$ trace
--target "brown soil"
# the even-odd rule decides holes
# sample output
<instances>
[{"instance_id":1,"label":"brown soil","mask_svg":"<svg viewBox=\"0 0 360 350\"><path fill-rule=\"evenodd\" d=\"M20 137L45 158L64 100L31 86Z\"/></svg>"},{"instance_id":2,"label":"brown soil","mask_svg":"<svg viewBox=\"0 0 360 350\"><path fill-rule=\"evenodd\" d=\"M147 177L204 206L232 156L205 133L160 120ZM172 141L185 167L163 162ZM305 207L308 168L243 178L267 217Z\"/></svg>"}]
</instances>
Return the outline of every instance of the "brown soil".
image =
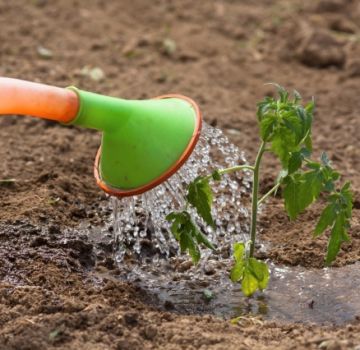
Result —
<instances>
[{"instance_id":1,"label":"brown soil","mask_svg":"<svg viewBox=\"0 0 360 350\"><path fill-rule=\"evenodd\" d=\"M295 88L307 98L316 95L318 108L314 130L314 145L317 150L327 152L334 164L352 184L355 198L351 242L343 247L335 264L342 265L360 260L360 169L358 144L360 140L360 101L359 97L360 69L360 4L355 0L316 0L307 2L295 0L221 1L159 0L155 1L43 0L0 0L0 74L63 86L72 85L106 94L128 98L145 98L177 91L193 98L200 104L206 120L224 129L233 141L253 159L258 145L256 120L254 114L256 101L273 91L265 82L275 81L289 88ZM0 119L0 179L13 178L13 183L0 182L0 349L294 349L352 349L360 344L360 323L337 327L266 322L249 317L236 326L211 316L186 316L157 310L149 305L150 297L134 286L114 280L94 278L91 272L96 262L92 244L67 229L85 222L96 225L107 217L106 198L96 186L92 176L92 163L100 139L98 133L28 118L6 117ZM290 222L284 213L280 198L270 200L261 218L262 238L271 243L268 256L277 262L321 268L326 245L326 239L312 240L311 233L320 208L315 205L295 222ZM262 192L269 188L276 174L277 166L273 159L267 159L263 172ZM105 76L97 82L81 73L84 66L101 67ZM52 55L46 59L39 46L51 50ZM114 267L105 263L103 269Z\"/></svg>"}]
</instances>

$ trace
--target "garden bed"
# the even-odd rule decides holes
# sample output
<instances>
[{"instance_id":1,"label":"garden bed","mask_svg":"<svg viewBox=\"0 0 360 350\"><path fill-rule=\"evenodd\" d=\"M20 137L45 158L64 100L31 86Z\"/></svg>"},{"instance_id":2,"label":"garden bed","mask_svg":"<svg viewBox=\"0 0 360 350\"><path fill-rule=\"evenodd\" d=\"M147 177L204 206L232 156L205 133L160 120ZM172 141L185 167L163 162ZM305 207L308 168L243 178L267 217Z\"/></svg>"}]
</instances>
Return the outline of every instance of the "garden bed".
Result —
<instances>
[{"instance_id":1,"label":"garden bed","mask_svg":"<svg viewBox=\"0 0 360 350\"><path fill-rule=\"evenodd\" d=\"M297 0L259 1L155 1L77 1L15 0L0 2L0 13L3 25L0 32L0 75L20 78L62 86L73 85L89 90L126 98L147 98L171 92L179 92L191 97L199 103L206 121L221 128L239 148L246 151L248 159L253 160L258 147L257 124L255 116L256 102L274 91L265 82L275 81L289 89L296 88L307 100L314 94L318 103L313 135L315 149L326 151L334 165L353 184L354 206L350 243L344 245L334 265L339 268L360 261L360 164L359 159L360 101L359 97L360 75L360 8L357 1L323 0L306 3ZM101 137L95 132L60 126L51 122L19 117L0 117L0 179L14 179L0 184L0 349L46 349L54 347L66 349L262 349L317 348L330 349L353 348L360 343L360 323L357 315L339 326L297 323L248 315L235 326L215 315L187 315L134 282L126 282L117 278L118 269L103 245L101 254L84 233L83 227L99 227L110 219L108 199L96 186L92 173L92 165ZM308 269L321 269L326 249L326 237L313 240L312 231L320 210L315 204L295 222L288 221L280 198L271 198L260 217L261 240L269 247L262 257L269 258L276 264ZM277 170L275 160L267 158L261 190L264 194L271 186ZM309 299L298 303L316 313L318 301ZM103 74L87 74L94 68L100 68Z\"/></svg>"}]
</instances>

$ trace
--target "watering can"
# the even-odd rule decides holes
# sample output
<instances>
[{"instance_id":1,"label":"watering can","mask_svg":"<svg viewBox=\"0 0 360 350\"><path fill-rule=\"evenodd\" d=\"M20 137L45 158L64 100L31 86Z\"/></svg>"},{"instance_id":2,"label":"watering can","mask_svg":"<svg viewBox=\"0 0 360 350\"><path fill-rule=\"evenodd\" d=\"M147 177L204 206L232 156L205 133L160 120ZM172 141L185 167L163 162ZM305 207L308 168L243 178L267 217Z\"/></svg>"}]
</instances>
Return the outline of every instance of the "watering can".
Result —
<instances>
[{"instance_id":1,"label":"watering can","mask_svg":"<svg viewBox=\"0 0 360 350\"><path fill-rule=\"evenodd\" d=\"M62 88L10 78L0 77L0 114L28 115L45 119L57 121L66 125L75 125L101 131L102 135L101 145L96 156L94 167L94 174L98 185L107 193L119 197L137 195L145 192L155 187L166 180L178 170L188 158L194 149L200 134L202 119L199 107L192 99L178 94L163 95L149 100L128 100L105 96L81 90L74 87Z\"/></svg>"}]
</instances>

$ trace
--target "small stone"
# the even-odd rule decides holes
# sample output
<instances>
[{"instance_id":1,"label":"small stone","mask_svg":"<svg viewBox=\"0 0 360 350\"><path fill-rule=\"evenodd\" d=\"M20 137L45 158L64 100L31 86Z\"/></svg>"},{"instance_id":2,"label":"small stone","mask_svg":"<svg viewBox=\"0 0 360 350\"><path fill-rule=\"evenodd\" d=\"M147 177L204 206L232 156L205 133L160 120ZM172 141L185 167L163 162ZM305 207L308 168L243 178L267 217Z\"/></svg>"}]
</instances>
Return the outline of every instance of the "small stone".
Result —
<instances>
[{"instance_id":1,"label":"small stone","mask_svg":"<svg viewBox=\"0 0 360 350\"><path fill-rule=\"evenodd\" d=\"M37 48L37 52L40 57L44 59L50 59L54 56L53 55L52 51L42 46L38 46Z\"/></svg>"},{"instance_id":2,"label":"small stone","mask_svg":"<svg viewBox=\"0 0 360 350\"><path fill-rule=\"evenodd\" d=\"M175 41L169 38L167 38L163 40L162 45L162 50L165 55L172 56L175 52L177 48Z\"/></svg>"},{"instance_id":3,"label":"small stone","mask_svg":"<svg viewBox=\"0 0 360 350\"><path fill-rule=\"evenodd\" d=\"M192 261L191 260L187 260L189 261L186 261L182 263L178 266L178 271L180 272L184 272L190 269L193 265Z\"/></svg>"},{"instance_id":4,"label":"small stone","mask_svg":"<svg viewBox=\"0 0 360 350\"><path fill-rule=\"evenodd\" d=\"M330 339L331 340L326 340L320 343L319 348L319 349L328 350L341 350L341 345L338 341Z\"/></svg>"},{"instance_id":5,"label":"small stone","mask_svg":"<svg viewBox=\"0 0 360 350\"><path fill-rule=\"evenodd\" d=\"M207 263L204 267L204 273L207 275L211 275L215 274L216 271L215 268L214 264L210 263Z\"/></svg>"},{"instance_id":6,"label":"small stone","mask_svg":"<svg viewBox=\"0 0 360 350\"><path fill-rule=\"evenodd\" d=\"M157 329L155 327L151 326L148 326L144 328L143 334L144 338L148 340L152 340L156 337L157 333Z\"/></svg>"},{"instance_id":7,"label":"small stone","mask_svg":"<svg viewBox=\"0 0 360 350\"><path fill-rule=\"evenodd\" d=\"M105 76L105 74L103 70L99 67L94 67L92 68L88 66L86 66L82 68L79 74L81 76L88 77L92 80L98 82L104 80Z\"/></svg>"}]
</instances>

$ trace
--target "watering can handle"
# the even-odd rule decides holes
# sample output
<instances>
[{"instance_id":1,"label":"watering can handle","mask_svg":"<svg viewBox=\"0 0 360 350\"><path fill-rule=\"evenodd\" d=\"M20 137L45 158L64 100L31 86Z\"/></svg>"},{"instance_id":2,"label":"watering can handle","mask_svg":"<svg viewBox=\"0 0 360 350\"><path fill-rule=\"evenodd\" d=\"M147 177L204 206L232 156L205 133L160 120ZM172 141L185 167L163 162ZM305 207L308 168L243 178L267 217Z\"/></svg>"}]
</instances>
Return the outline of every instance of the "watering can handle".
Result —
<instances>
[{"instance_id":1,"label":"watering can handle","mask_svg":"<svg viewBox=\"0 0 360 350\"><path fill-rule=\"evenodd\" d=\"M0 77L0 114L14 114L29 115L37 117L56 121L64 123L69 123L76 117L79 107L79 99L75 92L68 89L55 87L43 84L36 83L10 78Z\"/></svg>"}]
</instances>

